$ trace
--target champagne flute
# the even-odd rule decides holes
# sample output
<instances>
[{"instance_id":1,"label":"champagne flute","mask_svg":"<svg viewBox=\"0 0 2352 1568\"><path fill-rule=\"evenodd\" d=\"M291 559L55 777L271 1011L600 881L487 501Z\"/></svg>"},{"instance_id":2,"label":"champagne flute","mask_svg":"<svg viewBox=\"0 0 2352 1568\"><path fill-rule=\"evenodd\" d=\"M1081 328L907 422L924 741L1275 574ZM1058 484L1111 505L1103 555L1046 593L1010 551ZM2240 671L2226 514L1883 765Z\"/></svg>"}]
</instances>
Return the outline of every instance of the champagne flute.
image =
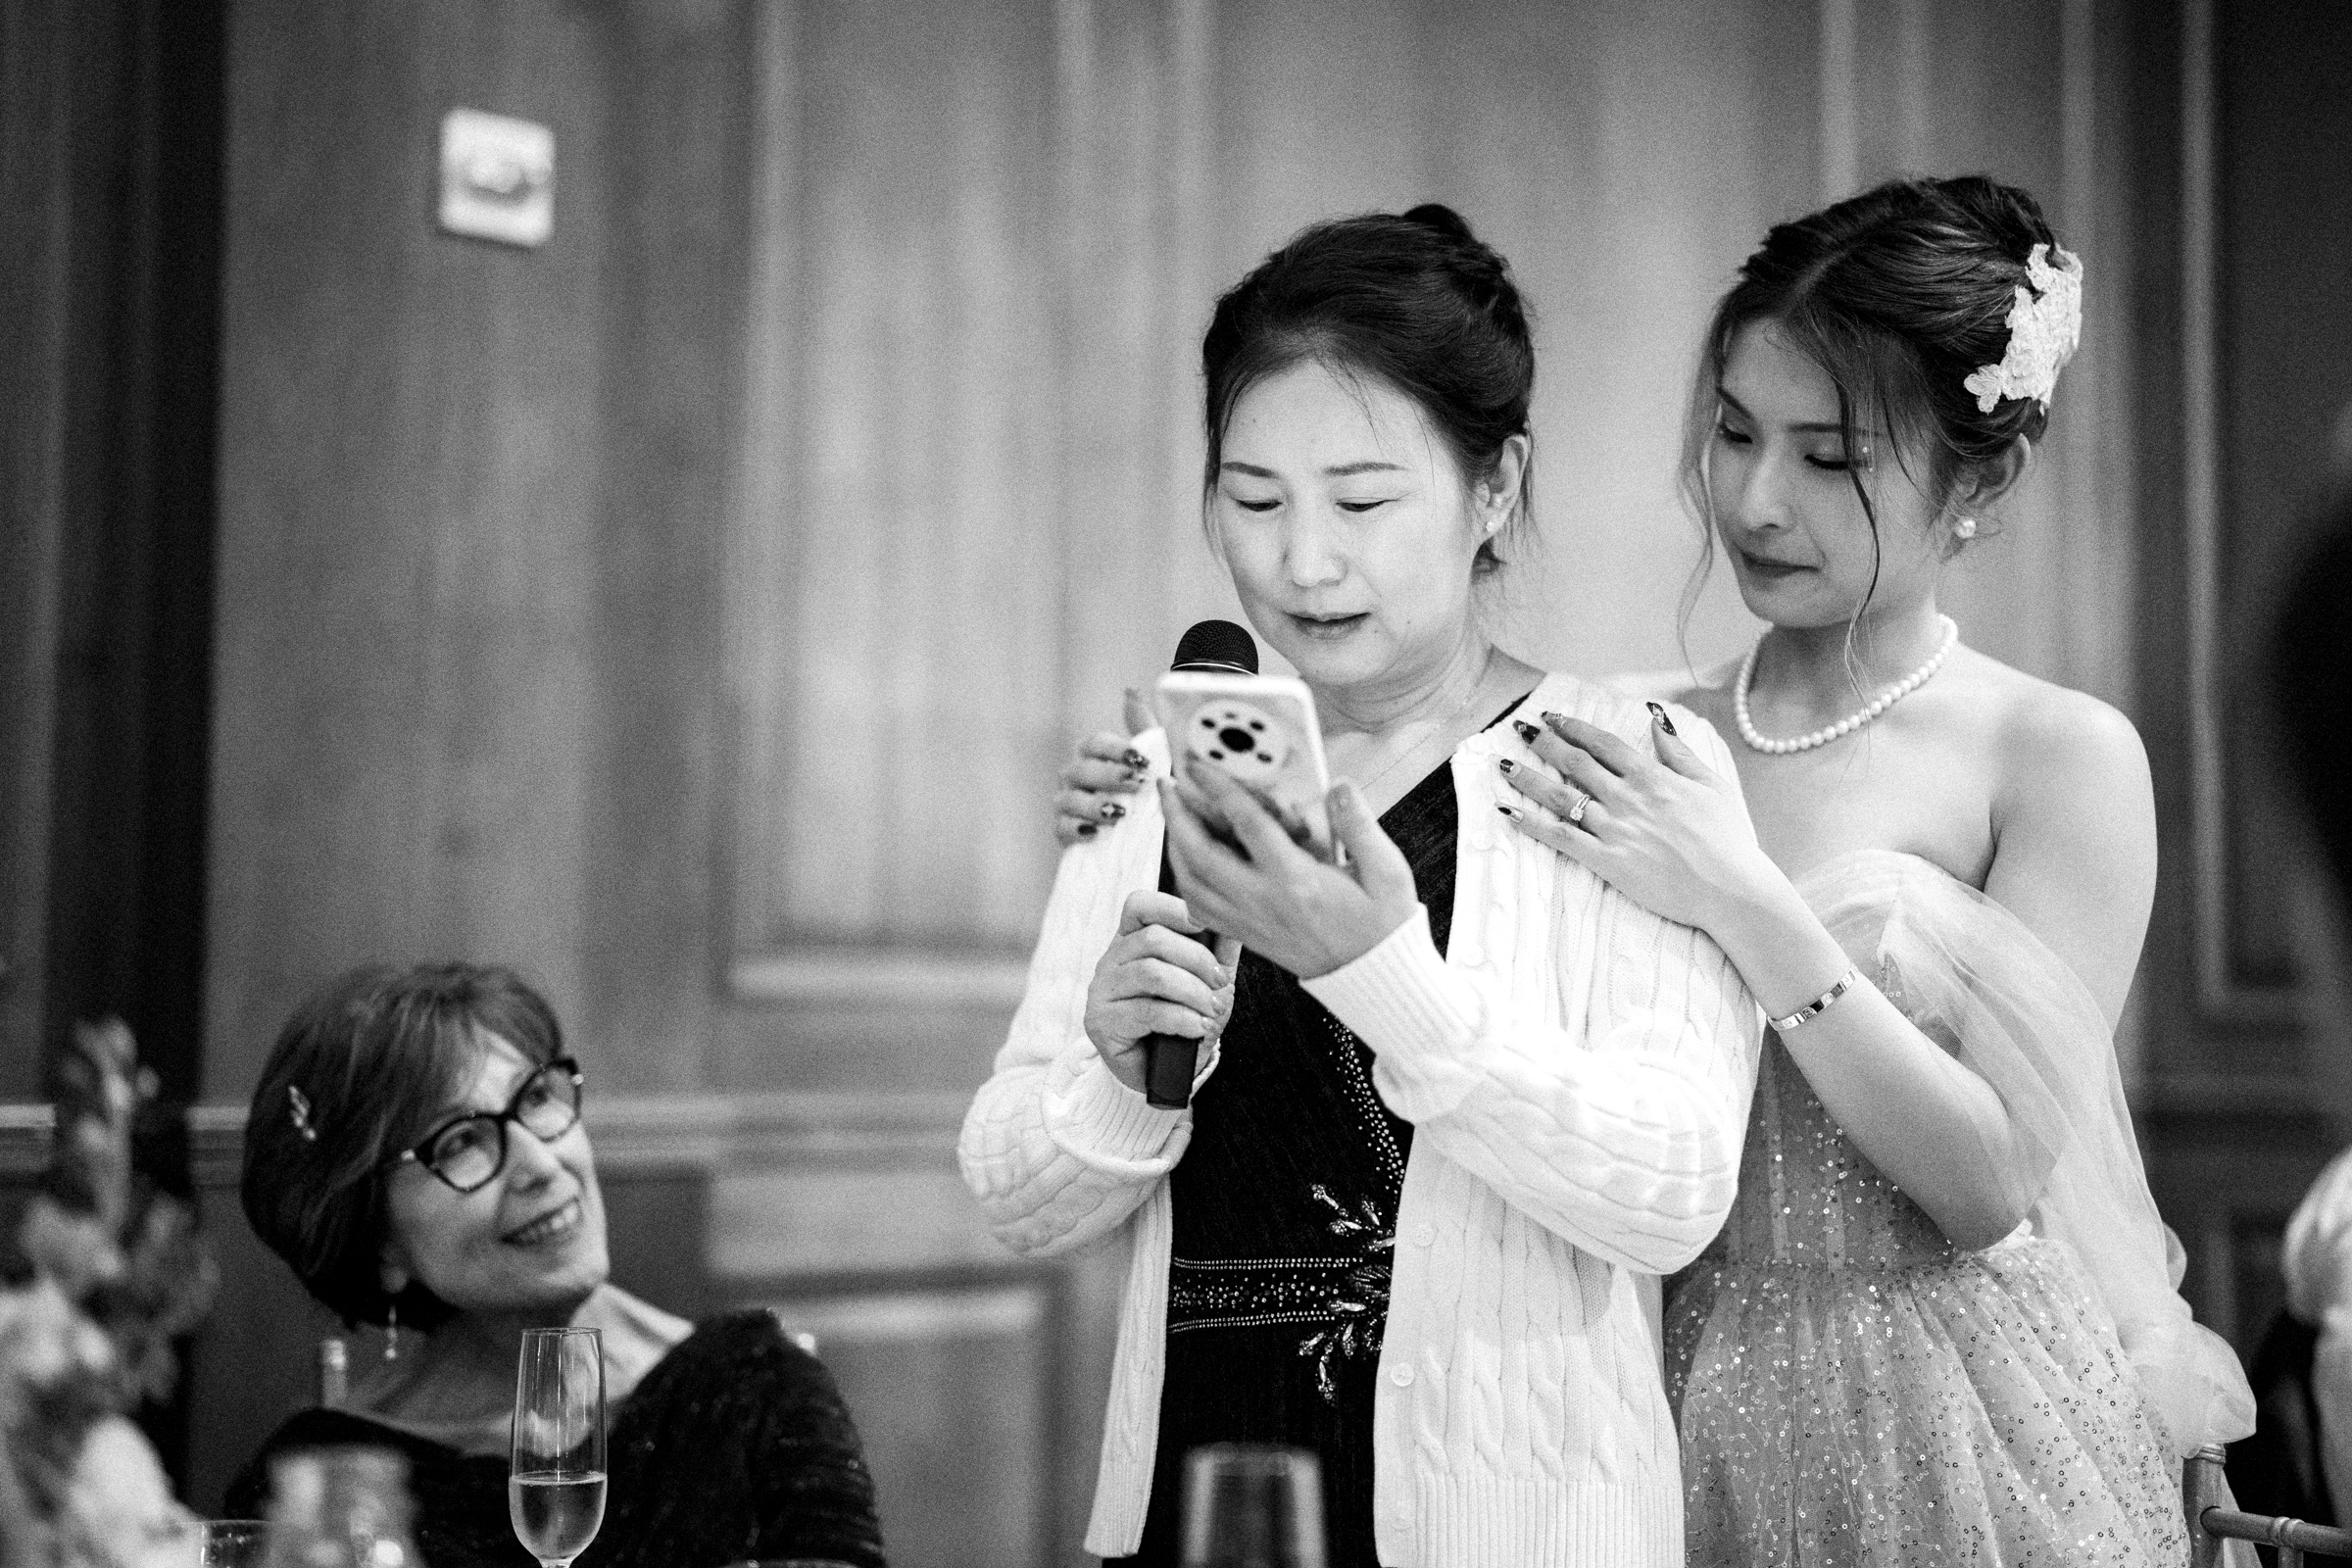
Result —
<instances>
[{"instance_id":1,"label":"champagne flute","mask_svg":"<svg viewBox=\"0 0 2352 1568\"><path fill-rule=\"evenodd\" d=\"M1308 1450L1273 1445L1220 1444L1197 1447L1187 1455L1182 1568L1325 1568L1324 1523L1317 1457Z\"/></svg>"},{"instance_id":2,"label":"champagne flute","mask_svg":"<svg viewBox=\"0 0 2352 1568\"><path fill-rule=\"evenodd\" d=\"M599 1330L589 1328L549 1328L524 1330L519 1356L513 1427L509 1515L519 1543L546 1568L564 1568L593 1542L602 1524L607 1493L604 1367Z\"/></svg>"}]
</instances>

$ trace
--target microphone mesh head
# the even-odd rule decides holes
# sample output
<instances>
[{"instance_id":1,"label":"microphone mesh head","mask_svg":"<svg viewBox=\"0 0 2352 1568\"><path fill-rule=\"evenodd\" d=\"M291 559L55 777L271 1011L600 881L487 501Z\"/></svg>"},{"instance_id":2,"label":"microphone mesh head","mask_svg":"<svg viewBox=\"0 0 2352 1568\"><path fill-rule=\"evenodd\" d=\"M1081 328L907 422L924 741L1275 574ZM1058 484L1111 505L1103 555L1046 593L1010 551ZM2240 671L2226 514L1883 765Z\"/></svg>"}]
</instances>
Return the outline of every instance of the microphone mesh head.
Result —
<instances>
[{"instance_id":1,"label":"microphone mesh head","mask_svg":"<svg viewBox=\"0 0 2352 1568\"><path fill-rule=\"evenodd\" d=\"M1254 675L1258 670L1258 657L1253 638L1247 629L1228 620L1210 619L1195 623L1180 639L1171 667L1178 670L1197 669L1228 670Z\"/></svg>"}]
</instances>

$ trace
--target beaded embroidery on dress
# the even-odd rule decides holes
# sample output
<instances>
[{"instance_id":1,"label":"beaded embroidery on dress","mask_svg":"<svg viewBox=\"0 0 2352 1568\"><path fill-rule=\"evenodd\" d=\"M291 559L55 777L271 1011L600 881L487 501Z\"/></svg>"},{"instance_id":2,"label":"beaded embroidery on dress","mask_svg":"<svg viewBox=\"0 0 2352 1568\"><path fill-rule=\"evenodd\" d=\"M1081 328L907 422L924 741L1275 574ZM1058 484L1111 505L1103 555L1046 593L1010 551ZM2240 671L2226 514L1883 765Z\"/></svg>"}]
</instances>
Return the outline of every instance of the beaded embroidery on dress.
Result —
<instances>
[{"instance_id":1,"label":"beaded embroidery on dress","mask_svg":"<svg viewBox=\"0 0 2352 1568\"><path fill-rule=\"evenodd\" d=\"M1668 1389L1682 1433L1690 1565L1796 1564L1811 1568L1980 1563L2177 1565L2187 1560L2178 1456L2186 1447L2251 1431L2252 1399L2229 1348L2187 1319L2131 1139L2103 1014L2065 964L1993 902L1918 857L1870 851L1838 858L1800 879L1800 891L1854 960L1915 1023L1993 1083L2048 1172L2027 1227L1986 1250L1963 1253L1841 1134L1777 1039L1767 1039L1732 1218L1704 1255L1675 1280L1666 1318Z\"/></svg>"}]
</instances>

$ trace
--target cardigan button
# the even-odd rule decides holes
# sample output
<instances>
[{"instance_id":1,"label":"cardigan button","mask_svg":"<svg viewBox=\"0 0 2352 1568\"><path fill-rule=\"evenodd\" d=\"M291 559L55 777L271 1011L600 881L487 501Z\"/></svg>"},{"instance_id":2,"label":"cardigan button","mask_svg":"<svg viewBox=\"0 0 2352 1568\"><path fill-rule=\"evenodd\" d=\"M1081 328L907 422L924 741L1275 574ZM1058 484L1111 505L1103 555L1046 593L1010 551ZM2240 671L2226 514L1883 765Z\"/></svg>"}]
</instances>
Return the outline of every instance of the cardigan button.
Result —
<instances>
[{"instance_id":1,"label":"cardigan button","mask_svg":"<svg viewBox=\"0 0 2352 1568\"><path fill-rule=\"evenodd\" d=\"M1432 1223L1424 1221L1415 1225L1411 1234L1410 1241L1417 1246L1426 1247L1434 1245L1436 1238L1436 1229Z\"/></svg>"},{"instance_id":2,"label":"cardigan button","mask_svg":"<svg viewBox=\"0 0 2352 1568\"><path fill-rule=\"evenodd\" d=\"M1474 941L1463 941L1454 945L1451 950L1453 956L1462 966L1477 967L1483 963L1485 956L1482 948Z\"/></svg>"},{"instance_id":3,"label":"cardigan button","mask_svg":"<svg viewBox=\"0 0 2352 1568\"><path fill-rule=\"evenodd\" d=\"M1393 1384L1400 1388L1412 1385L1415 1380L1414 1370L1408 1365L1398 1365L1390 1371L1390 1378Z\"/></svg>"}]
</instances>

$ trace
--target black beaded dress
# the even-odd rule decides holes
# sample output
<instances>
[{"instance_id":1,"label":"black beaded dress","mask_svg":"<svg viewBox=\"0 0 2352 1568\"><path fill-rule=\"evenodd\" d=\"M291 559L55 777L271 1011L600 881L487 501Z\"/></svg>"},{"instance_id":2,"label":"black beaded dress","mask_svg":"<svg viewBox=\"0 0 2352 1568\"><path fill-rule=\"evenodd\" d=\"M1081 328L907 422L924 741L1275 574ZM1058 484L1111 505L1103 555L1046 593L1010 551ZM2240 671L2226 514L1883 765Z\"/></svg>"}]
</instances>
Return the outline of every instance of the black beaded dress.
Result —
<instances>
[{"instance_id":1,"label":"black beaded dress","mask_svg":"<svg viewBox=\"0 0 2352 1568\"><path fill-rule=\"evenodd\" d=\"M1184 1459L1193 1446L1219 1442L1282 1443L1314 1450L1321 1466L1329 1568L1376 1568L1372 1509L1374 1375L1386 1313L1395 1220L1413 1130L1381 1102L1371 1083L1372 1053L1282 968L1245 950L1216 1070L1195 1097L1192 1142L1169 1177L1173 1215L1168 1339L1152 1494L1140 1552L1112 1563L1170 1568L1180 1562ZM1380 819L1407 858L1440 954L1445 953L1454 896L1458 811L1449 761L1433 770Z\"/></svg>"},{"instance_id":2,"label":"black beaded dress","mask_svg":"<svg viewBox=\"0 0 2352 1568\"><path fill-rule=\"evenodd\" d=\"M856 1568L885 1568L872 1487L855 1427L823 1363L792 1342L767 1311L742 1311L710 1320L662 1358L612 1413L609 1439L610 1494L604 1524L576 1568L713 1568L747 1559L829 1558ZM229 1487L225 1506L230 1517L266 1516L269 1461L281 1450L358 1444L393 1449L409 1462L416 1548L430 1568L537 1568L514 1533L509 1513L507 1456L470 1454L348 1411L313 1408L285 1421Z\"/></svg>"}]
</instances>

